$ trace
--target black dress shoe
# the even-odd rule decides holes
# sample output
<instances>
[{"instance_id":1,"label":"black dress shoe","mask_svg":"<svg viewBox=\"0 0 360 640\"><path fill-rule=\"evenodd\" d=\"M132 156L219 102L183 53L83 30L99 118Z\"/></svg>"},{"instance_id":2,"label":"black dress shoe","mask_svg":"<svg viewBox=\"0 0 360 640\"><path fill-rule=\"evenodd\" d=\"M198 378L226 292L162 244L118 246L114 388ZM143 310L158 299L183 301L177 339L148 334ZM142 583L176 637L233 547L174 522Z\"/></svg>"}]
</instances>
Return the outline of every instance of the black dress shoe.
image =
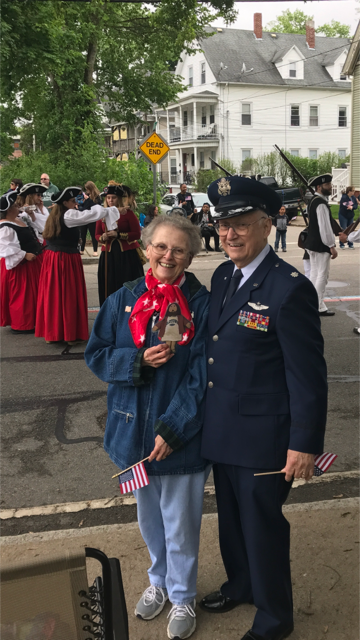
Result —
<instances>
[{"instance_id":1,"label":"black dress shoe","mask_svg":"<svg viewBox=\"0 0 360 640\"><path fill-rule=\"evenodd\" d=\"M319 316L334 316L335 314L335 312L333 311L327 310L325 311L319 312Z\"/></svg>"},{"instance_id":2,"label":"black dress shoe","mask_svg":"<svg viewBox=\"0 0 360 640\"><path fill-rule=\"evenodd\" d=\"M244 602L240 600L233 600L223 595L221 591L217 591L206 596L200 601L199 605L202 610L212 613L224 613L229 611L238 606Z\"/></svg>"},{"instance_id":3,"label":"black dress shoe","mask_svg":"<svg viewBox=\"0 0 360 640\"><path fill-rule=\"evenodd\" d=\"M293 632L294 628L293 624L292 626L288 628L284 631L278 635L272 637L271 640L284 640ZM266 640L264 637L257 634L251 630L249 630L241 640Z\"/></svg>"},{"instance_id":4,"label":"black dress shoe","mask_svg":"<svg viewBox=\"0 0 360 640\"><path fill-rule=\"evenodd\" d=\"M18 330L11 328L11 332L15 334L34 334L35 332L35 328L30 330Z\"/></svg>"}]
</instances>

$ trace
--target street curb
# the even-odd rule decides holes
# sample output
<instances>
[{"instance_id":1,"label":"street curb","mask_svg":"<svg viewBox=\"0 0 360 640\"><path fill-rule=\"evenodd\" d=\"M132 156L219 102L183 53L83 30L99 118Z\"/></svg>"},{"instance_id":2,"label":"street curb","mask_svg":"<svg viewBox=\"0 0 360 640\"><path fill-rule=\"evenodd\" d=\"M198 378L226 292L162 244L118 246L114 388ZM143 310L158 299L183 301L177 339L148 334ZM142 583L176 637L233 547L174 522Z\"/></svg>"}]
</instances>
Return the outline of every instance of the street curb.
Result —
<instances>
[{"instance_id":1,"label":"street curb","mask_svg":"<svg viewBox=\"0 0 360 640\"><path fill-rule=\"evenodd\" d=\"M18 519L22 518L38 516L46 516L67 513L76 513L87 510L94 510L111 508L125 506L131 506L136 504L136 499L131 493L129 495L122 497L116 495L110 498L107 498L94 500L44 505L26 508L12 509L4 509L0 510L0 520L4 521L14 518ZM360 471L355 470L347 472L338 472L328 473L314 479L313 484L325 483L335 481L359 477ZM205 486L204 493L205 496L211 496L215 494L215 489L214 485L210 484ZM292 490L304 485L309 484L306 480L298 479L293 482Z\"/></svg>"},{"instance_id":2,"label":"street curb","mask_svg":"<svg viewBox=\"0 0 360 640\"><path fill-rule=\"evenodd\" d=\"M7 536L0 538L0 547L12 544L22 544L32 542L43 542L67 538L73 538L110 533L114 533L125 530L128 531L138 528L138 522L131 522L133 523L106 525L83 528L80 530L69 529L65 530L23 534L16 536ZM298 512L321 511L325 510L359 508L359 498L345 498L343 499L330 500L306 503L300 503L292 505L284 505L283 510L284 514ZM203 514L203 520L217 519L218 513Z\"/></svg>"}]
</instances>

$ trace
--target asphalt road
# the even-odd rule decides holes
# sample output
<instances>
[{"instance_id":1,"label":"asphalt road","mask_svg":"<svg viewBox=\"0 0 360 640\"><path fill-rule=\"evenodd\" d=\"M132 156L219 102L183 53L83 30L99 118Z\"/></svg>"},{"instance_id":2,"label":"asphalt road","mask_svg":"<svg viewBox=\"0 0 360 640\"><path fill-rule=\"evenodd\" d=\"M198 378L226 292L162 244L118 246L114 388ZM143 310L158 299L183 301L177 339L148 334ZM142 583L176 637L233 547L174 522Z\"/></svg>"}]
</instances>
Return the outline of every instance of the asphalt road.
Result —
<instances>
[{"instance_id":1,"label":"asphalt road","mask_svg":"<svg viewBox=\"0 0 360 640\"><path fill-rule=\"evenodd\" d=\"M13 335L7 327L0 330L2 351L1 355L2 373L2 474L1 509L28 507L110 498L118 493L116 481L110 479L116 468L101 449L106 417L106 386L88 370L83 360L83 347L64 348L67 345L48 345L41 339L26 335ZM353 326L360 326L359 299L359 244L355 251L344 250L332 264L327 296L334 299L326 304L337 312L333 318L324 318L322 322L329 376L329 410L326 443L326 450L338 453L338 458L332 467L333 471L346 472L359 469L357 431L358 417L359 339L353 332ZM209 254L195 259L191 268L203 284L209 287L212 273L224 258L219 254ZM93 323L96 313L90 309L98 305L97 290L97 264L86 264L85 271L88 290L89 324ZM278 255L302 271L302 252L297 246L298 228L288 230L288 251ZM13 533L29 532L29 525L18 521ZM42 516L42 524L35 518L32 530L49 527ZM12 522L3 521L3 535L12 528ZM321 499L323 489L319 486L316 495L317 500ZM73 526L79 526L75 517ZM348 300L352 295L358 300ZM55 520L50 527L56 528ZM353 496L353 486L349 490Z\"/></svg>"}]
</instances>

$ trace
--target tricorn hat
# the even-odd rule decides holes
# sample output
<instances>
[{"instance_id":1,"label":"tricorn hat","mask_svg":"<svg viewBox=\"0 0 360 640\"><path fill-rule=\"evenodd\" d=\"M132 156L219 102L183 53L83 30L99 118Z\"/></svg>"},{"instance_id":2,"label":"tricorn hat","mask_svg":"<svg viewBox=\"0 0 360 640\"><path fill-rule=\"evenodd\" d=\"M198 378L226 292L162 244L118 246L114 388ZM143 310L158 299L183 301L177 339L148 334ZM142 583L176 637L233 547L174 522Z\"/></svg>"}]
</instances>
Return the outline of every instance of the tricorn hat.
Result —
<instances>
[{"instance_id":1,"label":"tricorn hat","mask_svg":"<svg viewBox=\"0 0 360 640\"><path fill-rule=\"evenodd\" d=\"M282 205L282 201L279 195L272 189L257 180L236 176L230 176L218 179L210 184L208 191L208 195L211 202L215 207L213 218L218 220L230 218L252 212L258 209L265 211L270 216L275 216L279 211Z\"/></svg>"},{"instance_id":2,"label":"tricorn hat","mask_svg":"<svg viewBox=\"0 0 360 640\"><path fill-rule=\"evenodd\" d=\"M40 184L32 183L28 183L21 187L19 194L24 197L25 197L32 194L43 194L47 189L47 187Z\"/></svg>"},{"instance_id":3,"label":"tricorn hat","mask_svg":"<svg viewBox=\"0 0 360 640\"><path fill-rule=\"evenodd\" d=\"M311 178L308 183L308 186L315 187L322 184L327 183L331 183L333 178L332 174L327 173L316 177Z\"/></svg>"},{"instance_id":4,"label":"tricorn hat","mask_svg":"<svg viewBox=\"0 0 360 640\"><path fill-rule=\"evenodd\" d=\"M71 187L67 187L61 191L59 191L56 193L52 194L51 199L52 202L56 204L60 204L77 196L82 192L82 189L78 187L74 186L69 186Z\"/></svg>"},{"instance_id":5,"label":"tricorn hat","mask_svg":"<svg viewBox=\"0 0 360 640\"><path fill-rule=\"evenodd\" d=\"M110 185L106 187L105 187L103 191L104 196L109 195L115 195L118 197L124 197L127 195L125 190L123 189L122 185Z\"/></svg>"},{"instance_id":6,"label":"tricorn hat","mask_svg":"<svg viewBox=\"0 0 360 640\"><path fill-rule=\"evenodd\" d=\"M8 210L16 201L17 198L19 194L18 189L11 191L1 196L0 201L0 212L4 212Z\"/></svg>"}]
</instances>

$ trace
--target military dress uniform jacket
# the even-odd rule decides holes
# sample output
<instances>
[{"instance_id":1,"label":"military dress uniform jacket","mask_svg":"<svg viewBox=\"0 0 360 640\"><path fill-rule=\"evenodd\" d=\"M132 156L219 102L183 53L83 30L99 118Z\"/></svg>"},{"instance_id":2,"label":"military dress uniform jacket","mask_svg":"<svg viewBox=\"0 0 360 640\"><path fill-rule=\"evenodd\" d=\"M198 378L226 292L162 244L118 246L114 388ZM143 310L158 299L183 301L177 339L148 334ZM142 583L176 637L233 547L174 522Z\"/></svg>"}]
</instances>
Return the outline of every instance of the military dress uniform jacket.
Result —
<instances>
[{"instance_id":1,"label":"military dress uniform jacket","mask_svg":"<svg viewBox=\"0 0 360 640\"><path fill-rule=\"evenodd\" d=\"M263 469L280 469L285 465L287 449L314 454L322 453L327 409L327 395L326 366L323 354L323 340L320 329L317 294L311 282L290 265L280 260L271 248L268 254L252 275L235 294L226 308L222 309L226 291L235 265L230 261L219 266L212 277L209 319L208 365L208 384L202 446L202 455L213 462ZM238 314L246 311L242 325ZM250 321L255 328L245 325ZM256 314L251 318L247 314Z\"/></svg>"}]
</instances>

